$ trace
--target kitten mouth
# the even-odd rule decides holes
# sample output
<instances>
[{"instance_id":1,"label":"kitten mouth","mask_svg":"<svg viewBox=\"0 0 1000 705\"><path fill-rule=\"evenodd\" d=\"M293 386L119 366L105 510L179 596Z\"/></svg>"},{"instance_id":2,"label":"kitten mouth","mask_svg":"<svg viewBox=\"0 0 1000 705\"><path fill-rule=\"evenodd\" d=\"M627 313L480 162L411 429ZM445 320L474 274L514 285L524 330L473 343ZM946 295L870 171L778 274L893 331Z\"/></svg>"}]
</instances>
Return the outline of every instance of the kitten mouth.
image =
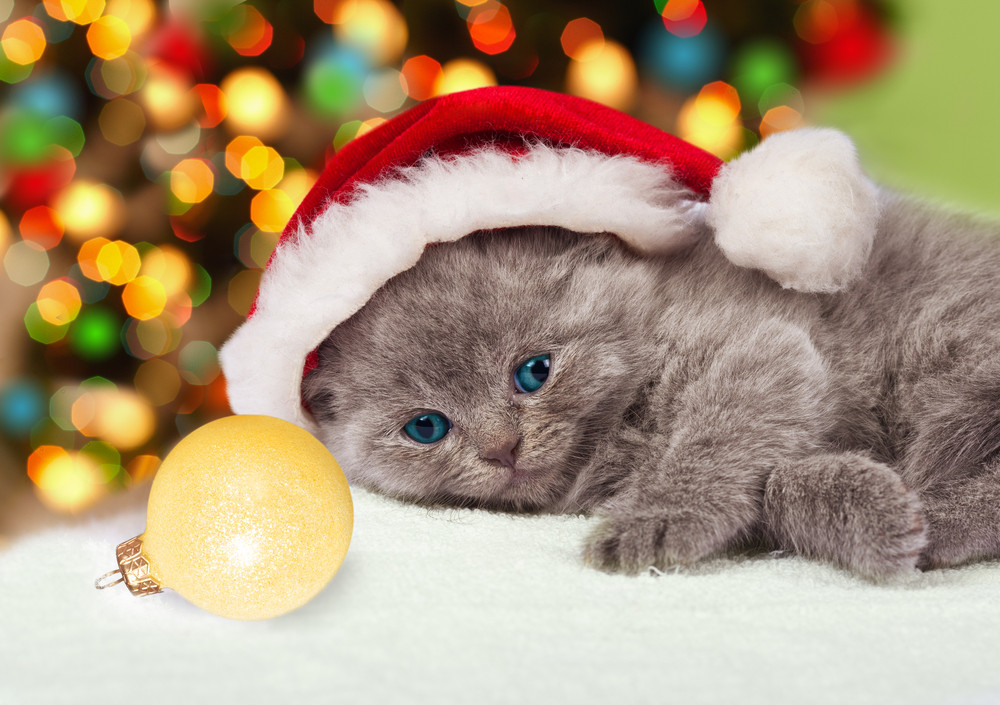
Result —
<instances>
[{"instance_id":1,"label":"kitten mouth","mask_svg":"<svg viewBox=\"0 0 1000 705\"><path fill-rule=\"evenodd\" d=\"M533 473L528 469L524 467L513 467L505 467L505 478L507 486L523 484L528 481L531 477Z\"/></svg>"}]
</instances>

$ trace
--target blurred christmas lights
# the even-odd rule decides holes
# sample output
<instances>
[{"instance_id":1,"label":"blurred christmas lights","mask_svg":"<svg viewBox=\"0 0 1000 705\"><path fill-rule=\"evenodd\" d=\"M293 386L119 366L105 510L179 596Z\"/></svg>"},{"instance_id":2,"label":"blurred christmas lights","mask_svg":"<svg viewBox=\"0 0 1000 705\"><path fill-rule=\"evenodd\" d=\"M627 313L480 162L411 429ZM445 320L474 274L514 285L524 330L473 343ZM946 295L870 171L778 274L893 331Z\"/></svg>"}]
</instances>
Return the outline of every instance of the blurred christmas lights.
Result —
<instances>
[{"instance_id":1,"label":"blurred christmas lights","mask_svg":"<svg viewBox=\"0 0 1000 705\"><path fill-rule=\"evenodd\" d=\"M151 477L175 435L228 412L216 348L252 304L260 276L294 210L316 179L323 157L419 101L469 88L514 82L566 91L628 110L651 90L661 90L681 107L673 126L678 135L726 158L758 138L804 123L805 103L796 86L804 78L860 75L886 56L886 30L871 4L860 0L804 0L759 32L727 25L728 10L696 0L655 0L632 8L581 7L576 14L558 16L517 0L456 0L451 27L416 20L420 2L412 8L389 0L316 0L310 5L182 0L44 0L30 16L11 0L0 0L0 80L11 85L0 111L0 256L8 283L19 289L27 357L0 389L0 434L21 445L25 473L44 502L57 511L78 512L117 488ZM636 47L620 43L633 19L640 30ZM417 33L440 32L446 40L431 44Z\"/></svg>"}]
</instances>

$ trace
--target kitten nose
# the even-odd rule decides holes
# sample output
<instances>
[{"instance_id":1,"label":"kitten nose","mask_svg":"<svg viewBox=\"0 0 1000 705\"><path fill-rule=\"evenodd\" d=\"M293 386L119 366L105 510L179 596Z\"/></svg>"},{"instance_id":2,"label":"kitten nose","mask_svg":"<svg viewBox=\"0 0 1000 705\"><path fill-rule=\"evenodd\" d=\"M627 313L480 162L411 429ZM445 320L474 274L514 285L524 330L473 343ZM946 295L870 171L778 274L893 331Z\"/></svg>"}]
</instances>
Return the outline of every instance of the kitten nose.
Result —
<instances>
[{"instance_id":1,"label":"kitten nose","mask_svg":"<svg viewBox=\"0 0 1000 705\"><path fill-rule=\"evenodd\" d=\"M513 436L504 439L499 443L483 448L481 455L484 459L495 461L503 466L511 468L515 467L517 455L521 441L521 437Z\"/></svg>"}]
</instances>

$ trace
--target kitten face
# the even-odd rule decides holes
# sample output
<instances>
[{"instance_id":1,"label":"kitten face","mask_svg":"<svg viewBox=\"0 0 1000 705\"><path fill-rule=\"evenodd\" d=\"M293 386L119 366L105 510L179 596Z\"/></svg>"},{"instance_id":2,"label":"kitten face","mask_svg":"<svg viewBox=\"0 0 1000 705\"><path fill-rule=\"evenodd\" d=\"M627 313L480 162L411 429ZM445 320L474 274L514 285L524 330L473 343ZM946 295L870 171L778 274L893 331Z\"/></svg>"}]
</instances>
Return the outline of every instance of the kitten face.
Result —
<instances>
[{"instance_id":1,"label":"kitten face","mask_svg":"<svg viewBox=\"0 0 1000 705\"><path fill-rule=\"evenodd\" d=\"M627 253L614 236L579 235L555 229L523 228L502 232L474 234L453 243L432 246L414 268L393 278L353 317L338 327L320 349L320 367L304 381L303 391L326 441L352 481L407 500L523 511L548 508L564 495L604 434L619 425L621 416L653 371L650 359L656 349L648 305L655 279L650 262Z\"/></svg>"}]
</instances>

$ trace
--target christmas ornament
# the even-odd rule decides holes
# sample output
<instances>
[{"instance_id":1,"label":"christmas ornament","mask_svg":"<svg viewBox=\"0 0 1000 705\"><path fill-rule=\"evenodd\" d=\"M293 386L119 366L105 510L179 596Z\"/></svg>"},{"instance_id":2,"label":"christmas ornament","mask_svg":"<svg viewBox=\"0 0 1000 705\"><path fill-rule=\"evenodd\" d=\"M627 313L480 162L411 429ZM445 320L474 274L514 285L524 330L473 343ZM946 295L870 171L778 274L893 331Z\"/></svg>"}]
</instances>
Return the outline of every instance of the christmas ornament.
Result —
<instances>
[{"instance_id":1,"label":"christmas ornament","mask_svg":"<svg viewBox=\"0 0 1000 705\"><path fill-rule=\"evenodd\" d=\"M307 431L274 417L245 415L225 417L207 424L187 436L167 455L154 480L148 502L146 532L117 546L118 568L97 580L98 589L124 581L134 595L149 595L169 587L200 608L228 618L250 620L273 618L302 606L320 592L338 570L347 552L353 526L353 505L345 475L325 447Z\"/></svg>"},{"instance_id":2,"label":"christmas ornament","mask_svg":"<svg viewBox=\"0 0 1000 705\"><path fill-rule=\"evenodd\" d=\"M315 361L314 351L337 325L357 311L389 278L415 265L427 244L452 241L479 230L531 225L557 226L583 233L614 233L639 253L665 255L682 250L714 231L716 243L735 265L763 270L783 286L806 291L836 291L859 274L870 251L877 213L875 188L861 171L851 141L829 129L776 134L728 165L697 147L616 110L584 99L529 88L501 86L445 95L422 103L347 144L337 153L292 217L261 280L254 309L220 352L232 409L240 413L266 413L311 429L316 427L301 403L300 383Z\"/></svg>"}]
</instances>

